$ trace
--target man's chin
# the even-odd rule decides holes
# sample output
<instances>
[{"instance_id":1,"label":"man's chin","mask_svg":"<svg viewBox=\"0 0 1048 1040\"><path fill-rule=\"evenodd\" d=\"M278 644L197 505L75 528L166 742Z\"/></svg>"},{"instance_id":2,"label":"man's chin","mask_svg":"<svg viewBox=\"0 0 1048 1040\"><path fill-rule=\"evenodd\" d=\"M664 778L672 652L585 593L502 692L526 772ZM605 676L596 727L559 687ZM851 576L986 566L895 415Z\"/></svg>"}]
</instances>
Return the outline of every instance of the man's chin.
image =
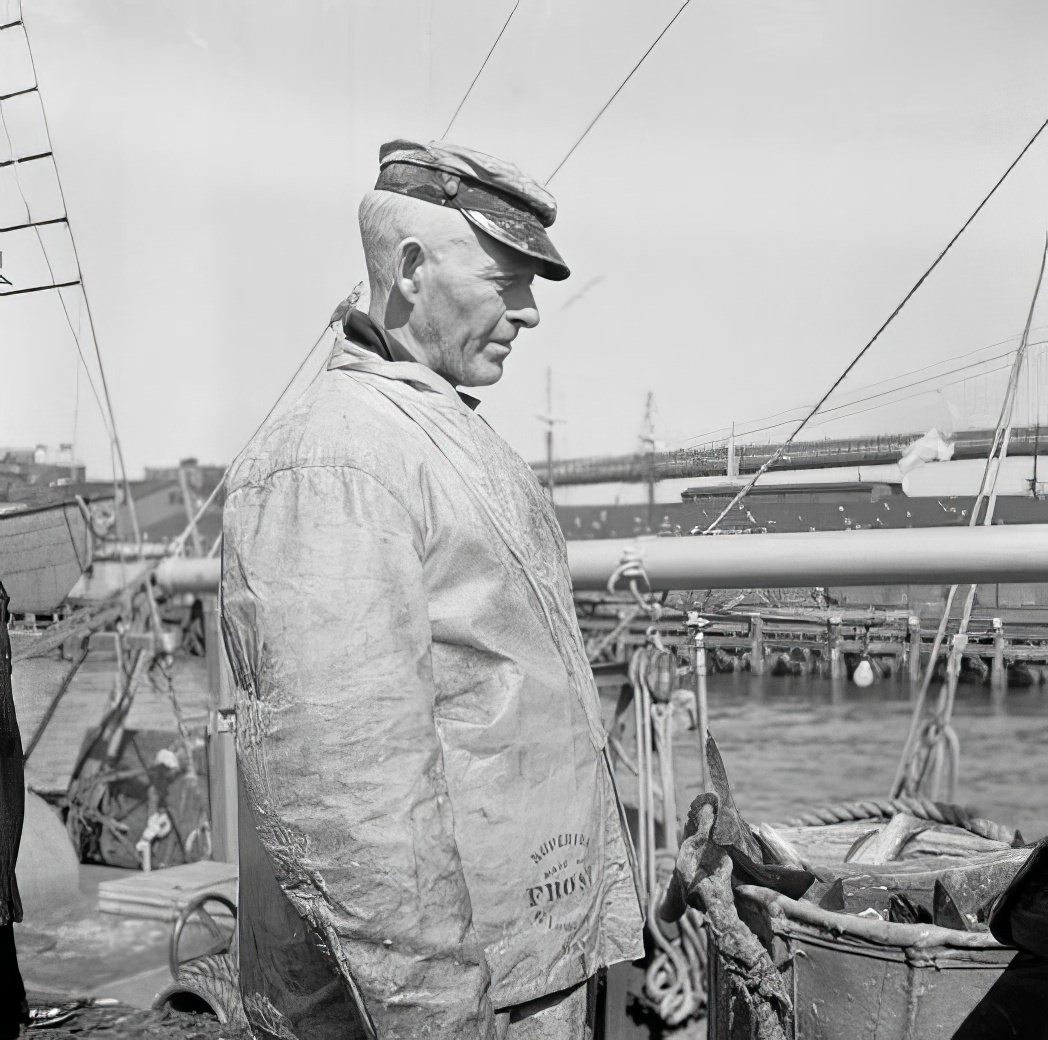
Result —
<instances>
[{"instance_id":1,"label":"man's chin","mask_svg":"<svg viewBox=\"0 0 1048 1040\"><path fill-rule=\"evenodd\" d=\"M485 358L482 363L472 366L465 379L459 385L466 387L479 387L492 385L502 379L504 358L492 359Z\"/></svg>"}]
</instances>

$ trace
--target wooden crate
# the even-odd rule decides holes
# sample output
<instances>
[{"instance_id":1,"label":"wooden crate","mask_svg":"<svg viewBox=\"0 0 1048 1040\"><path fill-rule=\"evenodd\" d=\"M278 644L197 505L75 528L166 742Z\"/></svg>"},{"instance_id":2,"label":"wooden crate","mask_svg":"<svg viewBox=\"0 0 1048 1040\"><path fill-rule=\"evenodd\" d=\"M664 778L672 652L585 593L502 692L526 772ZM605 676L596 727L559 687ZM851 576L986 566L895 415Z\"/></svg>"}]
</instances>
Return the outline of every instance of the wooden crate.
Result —
<instances>
[{"instance_id":1,"label":"wooden crate","mask_svg":"<svg viewBox=\"0 0 1048 1040\"><path fill-rule=\"evenodd\" d=\"M183 908L195 898L205 893L217 893L230 899L235 903L237 899L238 870L236 865L217 861L200 861L147 872L134 872L123 878L99 883L99 909L104 912L126 916L167 921L174 921ZM207 911L215 916L230 916L221 905L211 904Z\"/></svg>"}]
</instances>

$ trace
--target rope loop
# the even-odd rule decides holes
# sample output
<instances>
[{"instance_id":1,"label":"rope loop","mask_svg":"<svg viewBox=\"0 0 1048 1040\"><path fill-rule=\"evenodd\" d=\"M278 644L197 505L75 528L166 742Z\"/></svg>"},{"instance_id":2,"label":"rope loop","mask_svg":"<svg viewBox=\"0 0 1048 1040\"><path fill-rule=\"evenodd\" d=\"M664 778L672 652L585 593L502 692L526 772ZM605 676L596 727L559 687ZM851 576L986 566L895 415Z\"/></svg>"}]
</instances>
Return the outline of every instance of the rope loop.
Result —
<instances>
[{"instance_id":1,"label":"rope loop","mask_svg":"<svg viewBox=\"0 0 1048 1040\"><path fill-rule=\"evenodd\" d=\"M652 647L660 654L673 653L663 642L660 631L654 623L646 631L646 637Z\"/></svg>"},{"instance_id":2,"label":"rope loop","mask_svg":"<svg viewBox=\"0 0 1048 1040\"><path fill-rule=\"evenodd\" d=\"M655 597L648 575L643 565L641 552L636 547L629 547L624 551L621 561L608 579L606 587L609 594L614 594L623 580L628 581L628 588L639 607L650 616L653 624L659 620L662 612L662 606ZM644 587L643 592L639 585L642 581Z\"/></svg>"},{"instance_id":3,"label":"rope loop","mask_svg":"<svg viewBox=\"0 0 1048 1040\"><path fill-rule=\"evenodd\" d=\"M989 840L1013 844L1020 838L1018 832L993 821L972 816L958 805L921 798L901 796L896 798L844 802L808 809L780 825L788 827L818 826L863 820L888 819L901 812L934 822L956 826Z\"/></svg>"}]
</instances>

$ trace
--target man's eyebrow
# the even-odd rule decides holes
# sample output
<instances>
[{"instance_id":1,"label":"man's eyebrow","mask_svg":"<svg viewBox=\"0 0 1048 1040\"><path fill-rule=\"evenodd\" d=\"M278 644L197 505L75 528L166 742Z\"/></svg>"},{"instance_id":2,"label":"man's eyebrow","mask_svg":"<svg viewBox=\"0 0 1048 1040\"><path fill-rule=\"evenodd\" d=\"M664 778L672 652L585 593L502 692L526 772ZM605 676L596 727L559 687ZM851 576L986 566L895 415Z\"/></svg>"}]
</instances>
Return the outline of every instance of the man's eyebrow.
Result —
<instances>
[{"instance_id":1,"label":"man's eyebrow","mask_svg":"<svg viewBox=\"0 0 1048 1040\"><path fill-rule=\"evenodd\" d=\"M486 273L487 276L493 280L508 281L530 280L535 277L535 272L528 268L522 268L515 270L507 270L506 268L496 265L491 265Z\"/></svg>"}]
</instances>

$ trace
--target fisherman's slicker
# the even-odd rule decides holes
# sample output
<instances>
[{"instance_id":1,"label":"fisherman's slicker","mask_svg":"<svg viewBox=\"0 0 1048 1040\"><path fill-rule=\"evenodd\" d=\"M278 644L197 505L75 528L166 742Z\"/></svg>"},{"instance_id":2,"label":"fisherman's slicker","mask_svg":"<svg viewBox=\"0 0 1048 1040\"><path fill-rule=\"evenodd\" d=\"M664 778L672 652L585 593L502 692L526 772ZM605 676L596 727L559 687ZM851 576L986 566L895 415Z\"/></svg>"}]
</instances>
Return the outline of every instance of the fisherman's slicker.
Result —
<instances>
[{"instance_id":1,"label":"fisherman's slicker","mask_svg":"<svg viewBox=\"0 0 1048 1040\"><path fill-rule=\"evenodd\" d=\"M606 965L642 955L641 918L629 846L607 761L598 698L573 609L564 542L547 496L526 464L438 375L417 363L387 360L342 340L327 367L298 401L257 435L231 470L224 516L222 624L237 688L237 737L241 792L240 954L244 1000L257 1036L346 1037L351 993L362 1008L360 1027L383 1039L495 1038L495 1011L573 986Z\"/></svg>"}]
</instances>

